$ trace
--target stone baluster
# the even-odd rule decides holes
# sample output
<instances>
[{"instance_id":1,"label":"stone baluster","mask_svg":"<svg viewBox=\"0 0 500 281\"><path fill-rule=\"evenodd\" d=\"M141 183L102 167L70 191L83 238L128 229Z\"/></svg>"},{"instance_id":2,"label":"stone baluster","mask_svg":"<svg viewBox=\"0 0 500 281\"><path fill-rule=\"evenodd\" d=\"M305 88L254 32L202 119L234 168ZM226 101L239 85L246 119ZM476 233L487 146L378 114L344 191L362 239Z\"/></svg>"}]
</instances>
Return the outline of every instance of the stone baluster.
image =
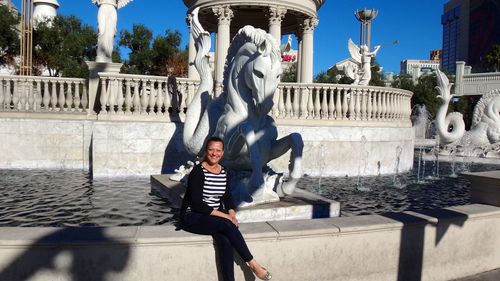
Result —
<instances>
[{"instance_id":1,"label":"stone baluster","mask_svg":"<svg viewBox=\"0 0 500 281\"><path fill-rule=\"evenodd\" d=\"M19 80L17 79L14 80L13 91L12 101L13 105L13 109L16 110L18 109L19 97Z\"/></svg>"},{"instance_id":2,"label":"stone baluster","mask_svg":"<svg viewBox=\"0 0 500 281\"><path fill-rule=\"evenodd\" d=\"M142 80L142 85L143 85L142 89L141 100L141 114L147 114L148 101L147 88L149 87L150 83L148 80Z\"/></svg>"},{"instance_id":3,"label":"stone baluster","mask_svg":"<svg viewBox=\"0 0 500 281\"><path fill-rule=\"evenodd\" d=\"M133 79L134 87L134 93L132 98L133 110L133 114L139 115L141 111L141 101L139 92L140 82L139 80Z\"/></svg>"},{"instance_id":4,"label":"stone baluster","mask_svg":"<svg viewBox=\"0 0 500 281\"><path fill-rule=\"evenodd\" d=\"M32 85L36 82L33 80L32 79L29 83L28 100L27 109L30 111L35 111L35 92L34 85Z\"/></svg>"},{"instance_id":5,"label":"stone baluster","mask_svg":"<svg viewBox=\"0 0 500 281\"><path fill-rule=\"evenodd\" d=\"M388 103L388 95L387 91L383 91L382 100L382 111L381 120L387 120L388 106L387 101Z\"/></svg>"},{"instance_id":6,"label":"stone baluster","mask_svg":"<svg viewBox=\"0 0 500 281\"><path fill-rule=\"evenodd\" d=\"M168 82L166 82L165 87L164 104L165 114L168 114L170 108L172 108L171 109L171 113L177 113L175 109L170 107L172 107L173 106L172 104L172 100L170 94L168 90ZM177 93L173 93L177 95L179 94Z\"/></svg>"},{"instance_id":7,"label":"stone baluster","mask_svg":"<svg viewBox=\"0 0 500 281\"><path fill-rule=\"evenodd\" d=\"M335 119L335 88L330 88L330 89L328 93L329 95L327 109L328 107L328 119Z\"/></svg>"},{"instance_id":8,"label":"stone baluster","mask_svg":"<svg viewBox=\"0 0 500 281\"><path fill-rule=\"evenodd\" d=\"M280 87L277 87L273 95L273 106L271 110L270 114L275 117L279 117L280 115L279 104L281 99L280 98L281 92L279 88Z\"/></svg>"},{"instance_id":9,"label":"stone baluster","mask_svg":"<svg viewBox=\"0 0 500 281\"><path fill-rule=\"evenodd\" d=\"M109 94L108 100L109 106L109 110L111 114L116 114L119 109L118 100L118 98L121 93L121 89L119 89L119 82L118 78L113 78L109 86L108 84L108 89L110 89Z\"/></svg>"},{"instance_id":10,"label":"stone baluster","mask_svg":"<svg viewBox=\"0 0 500 281\"><path fill-rule=\"evenodd\" d=\"M292 107L293 111L293 117L297 119L298 118L300 117L300 106L301 88L297 87L292 87L293 91L293 103Z\"/></svg>"},{"instance_id":11,"label":"stone baluster","mask_svg":"<svg viewBox=\"0 0 500 281\"><path fill-rule=\"evenodd\" d=\"M378 94L380 90L376 90L373 92L372 101L372 119L374 120L378 120L378 111L377 100Z\"/></svg>"},{"instance_id":12,"label":"stone baluster","mask_svg":"<svg viewBox=\"0 0 500 281\"><path fill-rule=\"evenodd\" d=\"M12 88L11 81L6 80L6 85L4 97L4 109L9 110L11 105L13 95L11 93L13 89Z\"/></svg>"},{"instance_id":13,"label":"stone baluster","mask_svg":"<svg viewBox=\"0 0 500 281\"><path fill-rule=\"evenodd\" d=\"M82 110L80 107L81 103L80 88L81 83L80 82L76 82L75 84L74 82L75 87L74 102L74 111L82 112Z\"/></svg>"},{"instance_id":14,"label":"stone baluster","mask_svg":"<svg viewBox=\"0 0 500 281\"><path fill-rule=\"evenodd\" d=\"M44 88L42 100L43 106L45 111L48 111L49 109L50 98L51 96L49 88L49 80L45 80L44 83Z\"/></svg>"},{"instance_id":15,"label":"stone baluster","mask_svg":"<svg viewBox=\"0 0 500 281\"><path fill-rule=\"evenodd\" d=\"M337 88L335 92L335 120L339 120L342 119L342 88Z\"/></svg>"},{"instance_id":16,"label":"stone baluster","mask_svg":"<svg viewBox=\"0 0 500 281\"><path fill-rule=\"evenodd\" d=\"M285 92L285 88L283 87L279 87L277 90L278 94L278 98L279 98L277 115L278 117L285 118L286 115L285 102L286 97Z\"/></svg>"},{"instance_id":17,"label":"stone baluster","mask_svg":"<svg viewBox=\"0 0 500 281\"><path fill-rule=\"evenodd\" d=\"M327 87L322 87L322 91L321 110L321 118L324 119L328 119L331 114L330 112L329 114L328 97L329 91L332 91Z\"/></svg>"},{"instance_id":18,"label":"stone baluster","mask_svg":"<svg viewBox=\"0 0 500 281\"><path fill-rule=\"evenodd\" d=\"M59 96L57 102L59 107L56 107L56 110L59 111L63 110L66 101L64 85L66 83L63 81L57 81L57 82L59 85Z\"/></svg>"},{"instance_id":19,"label":"stone baluster","mask_svg":"<svg viewBox=\"0 0 500 281\"><path fill-rule=\"evenodd\" d=\"M87 108L88 104L87 86L85 83L82 83L82 97L81 99L82 111L85 110L89 110L89 111L91 110Z\"/></svg>"},{"instance_id":20,"label":"stone baluster","mask_svg":"<svg viewBox=\"0 0 500 281\"><path fill-rule=\"evenodd\" d=\"M354 120L355 116L355 111L354 113L355 107L355 91L354 89L350 89L349 93L346 95L349 95L349 106L348 110L349 120Z\"/></svg>"},{"instance_id":21,"label":"stone baluster","mask_svg":"<svg viewBox=\"0 0 500 281\"><path fill-rule=\"evenodd\" d=\"M18 88L17 87L18 95L18 101L16 104L18 112L19 111L21 111L25 109L26 103L26 88L27 83L26 80L22 80L24 81L19 81Z\"/></svg>"},{"instance_id":22,"label":"stone baluster","mask_svg":"<svg viewBox=\"0 0 500 281\"><path fill-rule=\"evenodd\" d=\"M5 98L4 96L6 92L4 86L4 80L0 78L0 111L3 111L5 107L4 100L5 102Z\"/></svg>"},{"instance_id":23,"label":"stone baluster","mask_svg":"<svg viewBox=\"0 0 500 281\"><path fill-rule=\"evenodd\" d=\"M101 92L100 96L101 110L99 114L107 114L106 105L107 107L108 99L108 95L107 84L112 84L110 80L109 83L107 83L107 78L101 78Z\"/></svg>"},{"instance_id":24,"label":"stone baluster","mask_svg":"<svg viewBox=\"0 0 500 281\"><path fill-rule=\"evenodd\" d=\"M163 83L162 81L158 81L157 97L156 102L156 106L157 110L156 113L157 115L161 115L163 114L164 98Z\"/></svg>"},{"instance_id":25,"label":"stone baluster","mask_svg":"<svg viewBox=\"0 0 500 281\"><path fill-rule=\"evenodd\" d=\"M149 104L148 102L149 110L149 114L153 114L155 109L156 99L156 90L155 86L156 82L155 80L151 80L150 85Z\"/></svg>"},{"instance_id":26,"label":"stone baluster","mask_svg":"<svg viewBox=\"0 0 500 281\"><path fill-rule=\"evenodd\" d=\"M348 118L347 115L348 109L349 111L348 104L348 90L344 88L343 90L342 88L342 119L344 120Z\"/></svg>"},{"instance_id":27,"label":"stone baluster","mask_svg":"<svg viewBox=\"0 0 500 281\"><path fill-rule=\"evenodd\" d=\"M393 93L391 92L387 92L387 102L386 106L387 106L386 120L391 120L393 115L393 109L394 111L393 104L393 99L392 101Z\"/></svg>"},{"instance_id":28,"label":"stone baluster","mask_svg":"<svg viewBox=\"0 0 500 281\"><path fill-rule=\"evenodd\" d=\"M126 88L125 93L125 97L124 101L125 105L125 112L123 112L127 115L130 115L131 113L132 100L131 87L131 82L129 79L125 79L125 86Z\"/></svg>"},{"instance_id":29,"label":"stone baluster","mask_svg":"<svg viewBox=\"0 0 500 281\"><path fill-rule=\"evenodd\" d=\"M286 88L285 86L286 96L285 107L285 111L284 116L288 117L288 118L292 117L293 110L292 106L291 95L291 87L287 86Z\"/></svg>"},{"instance_id":30,"label":"stone baluster","mask_svg":"<svg viewBox=\"0 0 500 281\"><path fill-rule=\"evenodd\" d=\"M367 120L367 101L368 103L367 94L367 89L360 89L359 93L361 96L360 95L361 103L361 114L359 119L362 120Z\"/></svg>"},{"instance_id":31,"label":"stone baluster","mask_svg":"<svg viewBox=\"0 0 500 281\"><path fill-rule=\"evenodd\" d=\"M361 103L362 91L361 89L357 89L352 93L354 93L355 101L354 119L357 120L361 120Z\"/></svg>"},{"instance_id":32,"label":"stone baluster","mask_svg":"<svg viewBox=\"0 0 500 281\"><path fill-rule=\"evenodd\" d=\"M181 88L183 89L182 92L186 93L185 103L187 108L190 105L192 100L194 96L192 92L189 91L189 84L191 84L191 82L186 82L188 83L182 83Z\"/></svg>"},{"instance_id":33,"label":"stone baluster","mask_svg":"<svg viewBox=\"0 0 500 281\"><path fill-rule=\"evenodd\" d=\"M69 111L67 110L74 111L73 104L74 106L74 100L72 86L73 88L73 83L72 81L68 81L67 84L67 93L65 105L64 111Z\"/></svg>"},{"instance_id":34,"label":"stone baluster","mask_svg":"<svg viewBox=\"0 0 500 281\"><path fill-rule=\"evenodd\" d=\"M309 95L310 90L306 87L302 87L301 85L300 92L300 119L304 119L308 116L307 111L307 106Z\"/></svg>"},{"instance_id":35,"label":"stone baluster","mask_svg":"<svg viewBox=\"0 0 500 281\"><path fill-rule=\"evenodd\" d=\"M313 109L313 119L320 119L321 117L321 101L320 103L321 95L321 87L313 87L312 95L311 98L314 98Z\"/></svg>"},{"instance_id":36,"label":"stone baluster","mask_svg":"<svg viewBox=\"0 0 500 281\"><path fill-rule=\"evenodd\" d=\"M372 92L374 92L370 89L366 89L365 92L366 97L365 101L366 107L366 111L365 120L371 120L372 118Z\"/></svg>"},{"instance_id":37,"label":"stone baluster","mask_svg":"<svg viewBox=\"0 0 500 281\"><path fill-rule=\"evenodd\" d=\"M51 84L51 90L50 109L51 111L55 111L57 106L58 96L57 85L57 81L53 81Z\"/></svg>"},{"instance_id":38,"label":"stone baluster","mask_svg":"<svg viewBox=\"0 0 500 281\"><path fill-rule=\"evenodd\" d=\"M313 100L314 87L310 88L311 87L307 87L308 89L307 101L306 114L305 118L307 119L311 119L315 118L314 113L314 98Z\"/></svg>"},{"instance_id":39,"label":"stone baluster","mask_svg":"<svg viewBox=\"0 0 500 281\"><path fill-rule=\"evenodd\" d=\"M124 106L125 98L125 94L126 89L124 87L124 83L126 83L125 79L117 79L115 84L116 86L116 94L117 92L116 101L117 113L120 114L125 114Z\"/></svg>"}]
</instances>

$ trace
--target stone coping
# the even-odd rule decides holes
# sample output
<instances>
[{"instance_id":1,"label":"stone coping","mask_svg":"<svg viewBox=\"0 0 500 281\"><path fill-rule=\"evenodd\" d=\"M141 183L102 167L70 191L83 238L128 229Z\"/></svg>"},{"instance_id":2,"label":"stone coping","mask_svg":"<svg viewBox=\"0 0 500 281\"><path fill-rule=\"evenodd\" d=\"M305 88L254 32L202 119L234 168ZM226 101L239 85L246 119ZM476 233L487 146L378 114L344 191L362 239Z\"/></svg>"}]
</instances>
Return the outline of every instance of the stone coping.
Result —
<instances>
[{"instance_id":1,"label":"stone coping","mask_svg":"<svg viewBox=\"0 0 500 281\"><path fill-rule=\"evenodd\" d=\"M463 224L467 220L473 220L490 217L500 217L500 207L480 204L472 204L441 209L418 211L419 212L410 211L399 213L390 213L382 215L367 215L361 216L303 220L245 223L240 224L240 229L247 241L253 241L293 239L299 239L305 237L345 235L356 233L393 230L405 228L414 225L430 224L435 225ZM213 244L211 236L198 235L176 230L174 225L166 225L164 226L138 226L114 227L0 227L0 247L39 246L70 245L79 246L101 244L139 244L148 245L171 244L183 245L204 244Z\"/></svg>"}]
</instances>

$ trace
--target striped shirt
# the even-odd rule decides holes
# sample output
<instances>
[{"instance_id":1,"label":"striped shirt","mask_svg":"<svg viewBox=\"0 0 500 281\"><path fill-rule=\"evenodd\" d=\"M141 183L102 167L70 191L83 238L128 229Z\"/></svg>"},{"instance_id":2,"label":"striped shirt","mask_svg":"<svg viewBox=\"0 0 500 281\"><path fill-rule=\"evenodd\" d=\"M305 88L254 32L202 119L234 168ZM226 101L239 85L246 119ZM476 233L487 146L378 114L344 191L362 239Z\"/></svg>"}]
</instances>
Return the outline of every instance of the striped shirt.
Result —
<instances>
[{"instance_id":1,"label":"striped shirt","mask_svg":"<svg viewBox=\"0 0 500 281\"><path fill-rule=\"evenodd\" d=\"M202 166L204 176L204 180L202 196L202 200L210 207L214 209L218 209L221 205L221 199L224 194L226 190L226 186L227 182L226 172L224 168L217 174L211 172Z\"/></svg>"}]
</instances>

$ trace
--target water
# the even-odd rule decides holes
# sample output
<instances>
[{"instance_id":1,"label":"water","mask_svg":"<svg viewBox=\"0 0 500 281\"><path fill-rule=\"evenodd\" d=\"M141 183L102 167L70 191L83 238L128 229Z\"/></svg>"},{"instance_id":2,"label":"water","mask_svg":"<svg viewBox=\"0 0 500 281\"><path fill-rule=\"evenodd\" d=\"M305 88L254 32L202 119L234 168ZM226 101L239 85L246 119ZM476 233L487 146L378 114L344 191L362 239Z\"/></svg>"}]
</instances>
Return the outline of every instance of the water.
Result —
<instances>
[{"instance_id":1,"label":"water","mask_svg":"<svg viewBox=\"0 0 500 281\"><path fill-rule=\"evenodd\" d=\"M79 171L9 170L0 170L0 195L2 199L0 206L0 226L123 226L171 224L176 210L171 208L169 202L150 193L150 178L129 178L109 180L91 180L89 175ZM395 183L394 175L367 177L362 178L363 189L359 190L359 179L355 177L348 178L304 177L299 181L298 186L309 191L340 202L342 215L358 215L428 209L470 204L470 183L460 175L460 171L500 170L500 165L488 165L456 161L453 169L451 163L440 163L440 178L428 176L418 183L417 169L409 173L399 173ZM435 167L428 165L423 167L428 171L420 171L421 175L431 175ZM455 177L449 177L454 173L459 175ZM404 183L404 187L400 189L400 183Z\"/></svg>"},{"instance_id":2,"label":"water","mask_svg":"<svg viewBox=\"0 0 500 281\"><path fill-rule=\"evenodd\" d=\"M0 226L116 226L155 225L169 223L173 220L173 211L169 206L168 202L150 193L150 183L149 178L125 178L111 181L107 180L91 180L89 175L81 171L9 170L0 170L0 197L3 201L0 205Z\"/></svg>"},{"instance_id":3,"label":"water","mask_svg":"<svg viewBox=\"0 0 500 281\"><path fill-rule=\"evenodd\" d=\"M357 177L331 178L323 178L321 191L315 193L327 198L341 202L341 216L376 214L381 214L389 212L400 212L410 210L418 211L422 210L469 204L471 203L470 182L459 174L463 171L471 171L500 170L500 165L457 162L454 169L458 175L453 175L452 163L440 163L440 179L430 175L418 183L417 169L407 173L400 173L398 177L400 182L405 182L404 188L400 188L398 184L394 182L394 175L367 177L363 178L364 185L369 189L360 192L357 188ZM315 192L310 188L315 181L313 177L306 177L301 179L298 185L306 190ZM435 167L427 164L426 171L421 173L431 175ZM415 168L419 163L414 163Z\"/></svg>"}]
</instances>

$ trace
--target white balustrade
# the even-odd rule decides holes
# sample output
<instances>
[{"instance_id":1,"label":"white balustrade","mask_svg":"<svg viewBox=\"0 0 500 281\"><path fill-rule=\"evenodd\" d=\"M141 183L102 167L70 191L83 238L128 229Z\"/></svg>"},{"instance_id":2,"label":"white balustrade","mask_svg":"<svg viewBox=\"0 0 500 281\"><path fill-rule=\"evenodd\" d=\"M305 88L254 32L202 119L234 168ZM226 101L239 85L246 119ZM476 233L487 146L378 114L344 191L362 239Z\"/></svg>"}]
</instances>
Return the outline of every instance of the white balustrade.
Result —
<instances>
[{"instance_id":1,"label":"white balustrade","mask_svg":"<svg viewBox=\"0 0 500 281\"><path fill-rule=\"evenodd\" d=\"M273 96L274 106L270 114L277 119L329 120L333 121L348 120L352 122L365 121L391 122L396 120L409 121L411 92L399 89L381 87L332 84L298 83L281 83ZM100 83L96 98L98 114L144 116L160 116L171 115L178 116L182 119L199 85L199 81L183 78L106 73L99 73ZM87 83L85 79L52 77L12 76L0 76L0 111L56 112L73 113L87 111L89 103ZM221 90L221 85L214 85L214 93Z\"/></svg>"},{"instance_id":2,"label":"white balustrade","mask_svg":"<svg viewBox=\"0 0 500 281\"><path fill-rule=\"evenodd\" d=\"M88 100L87 93L87 83L85 79L73 78L25 76L2 75L0 78L0 111L9 112L56 112L61 111L70 113L87 111Z\"/></svg>"}]
</instances>

